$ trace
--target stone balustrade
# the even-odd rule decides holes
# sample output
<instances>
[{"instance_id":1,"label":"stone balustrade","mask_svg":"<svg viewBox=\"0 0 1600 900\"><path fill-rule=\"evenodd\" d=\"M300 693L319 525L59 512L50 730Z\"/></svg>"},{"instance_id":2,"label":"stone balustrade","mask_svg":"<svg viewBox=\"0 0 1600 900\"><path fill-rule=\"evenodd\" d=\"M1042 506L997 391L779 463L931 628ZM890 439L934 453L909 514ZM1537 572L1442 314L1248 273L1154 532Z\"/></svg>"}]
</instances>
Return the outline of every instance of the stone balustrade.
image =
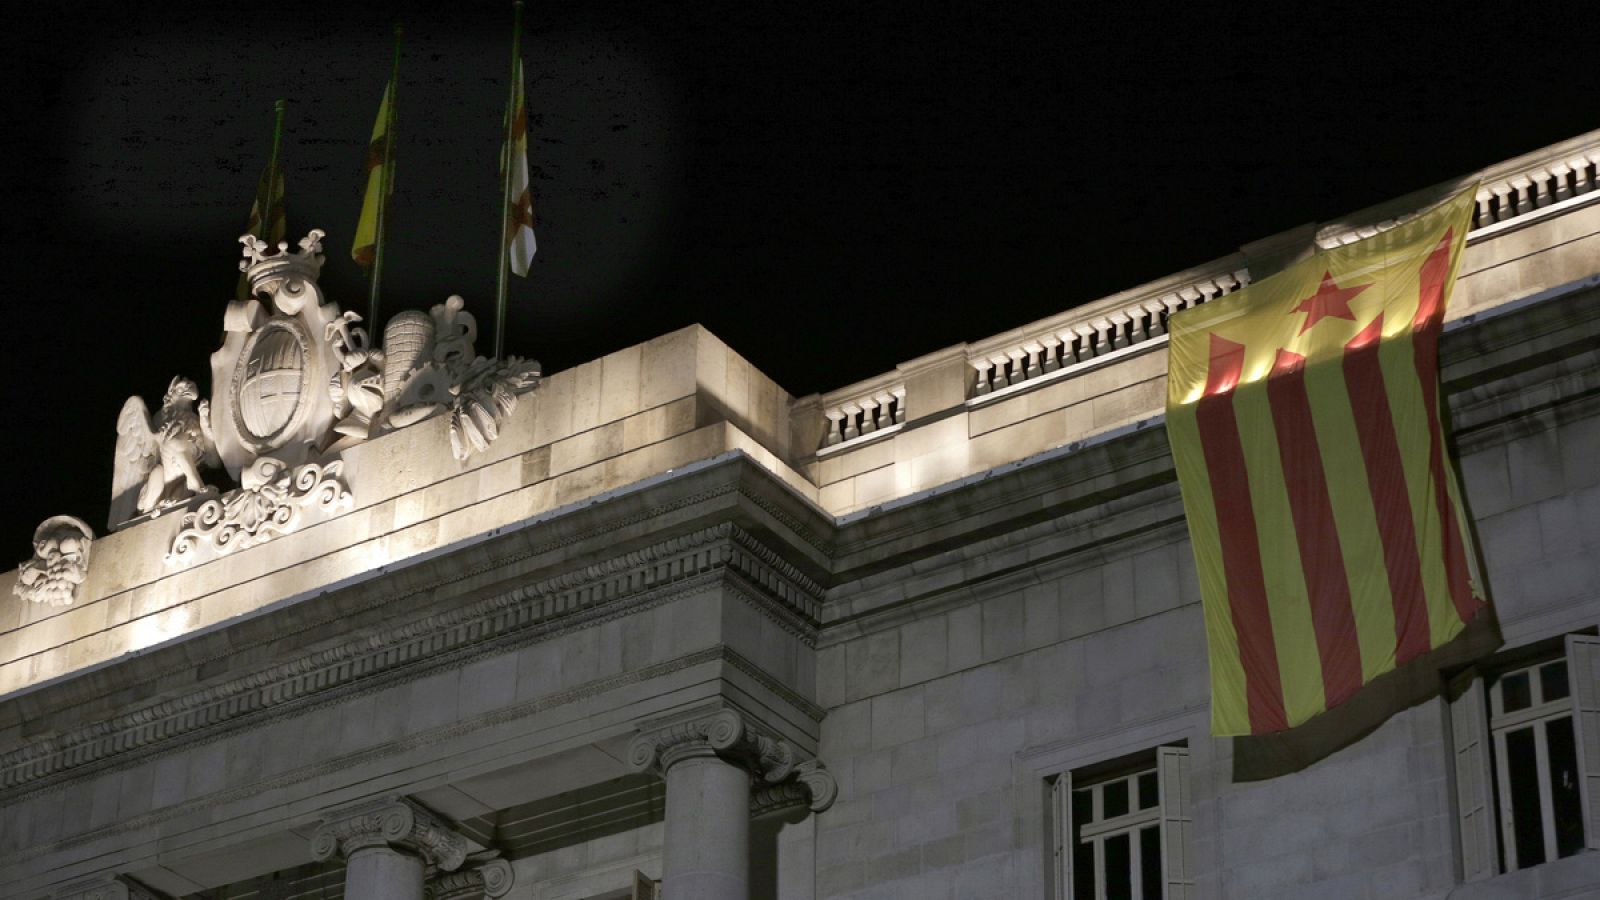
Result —
<instances>
[{"instance_id":1,"label":"stone balustrade","mask_svg":"<svg viewBox=\"0 0 1600 900\"><path fill-rule=\"evenodd\" d=\"M1530 219L1538 212L1579 197L1600 200L1600 134L1591 133L1488 168L1455 181L1404 196L1349 216L1345 222L1329 225L1318 234L1317 243L1325 248L1346 244L1374 235L1410 219L1430 206L1430 201L1477 183L1472 229L1474 233L1510 222Z\"/></svg>"},{"instance_id":2,"label":"stone balustrade","mask_svg":"<svg viewBox=\"0 0 1600 900\"><path fill-rule=\"evenodd\" d=\"M963 396L969 404L1020 387L1080 374L1132 348L1155 347L1166 335L1167 322L1172 314L1234 292L1251 282L1254 263L1270 274L1281 260L1256 256L1248 246L1245 251L985 340L948 350L965 356L967 371ZM1477 183L1473 235L1511 223L1531 221L1552 207L1600 202L1600 130L1361 211L1298 236L1293 232L1257 244L1262 247L1311 238L1325 249L1360 240L1407 221L1443 197ZM796 415L824 415L819 452L825 455L840 446L906 422L908 403L914 420L948 407L947 402L922 397L903 364L898 370L822 396L820 404L809 401L797 405Z\"/></svg>"},{"instance_id":3,"label":"stone balustrade","mask_svg":"<svg viewBox=\"0 0 1600 900\"><path fill-rule=\"evenodd\" d=\"M1154 291L1108 310L1091 307L1078 316L1052 322L1042 329L1032 330L1027 338L990 347L979 344L969 352L969 363L976 375L969 396L979 397L1093 360L1165 335L1167 319L1176 312L1233 292L1250 282L1247 268L1241 268L1173 287Z\"/></svg>"},{"instance_id":4,"label":"stone balustrade","mask_svg":"<svg viewBox=\"0 0 1600 900\"><path fill-rule=\"evenodd\" d=\"M1583 152L1575 152L1513 176L1485 183L1476 194L1477 208L1474 218L1474 229L1482 228L1525 215L1539 209L1600 189L1600 147L1592 147Z\"/></svg>"},{"instance_id":5,"label":"stone balustrade","mask_svg":"<svg viewBox=\"0 0 1600 900\"><path fill-rule=\"evenodd\" d=\"M849 394L846 399L831 399L822 406L827 423L824 433L823 447L827 448L864 437L904 423L906 419L905 397L906 389L905 384L888 384L868 390Z\"/></svg>"}]
</instances>

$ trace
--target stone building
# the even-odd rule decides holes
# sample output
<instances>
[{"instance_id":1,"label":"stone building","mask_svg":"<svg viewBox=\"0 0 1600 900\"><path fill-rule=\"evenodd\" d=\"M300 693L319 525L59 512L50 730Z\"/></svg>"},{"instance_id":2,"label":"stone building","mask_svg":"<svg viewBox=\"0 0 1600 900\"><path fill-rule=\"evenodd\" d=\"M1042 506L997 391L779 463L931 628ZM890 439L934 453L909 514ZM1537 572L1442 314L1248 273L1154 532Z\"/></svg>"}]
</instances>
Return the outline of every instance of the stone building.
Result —
<instances>
[{"instance_id":1,"label":"stone building","mask_svg":"<svg viewBox=\"0 0 1600 900\"><path fill-rule=\"evenodd\" d=\"M1052 898L1492 898L1600 896L1600 216L1600 131L1470 175L1483 186L1441 352L1457 452L1505 643L1470 668L1436 673L1440 690L1310 766L1269 779L1239 778L1236 741L1210 737L1204 638L1191 552L1162 422L1166 316L1260 279L1312 245L1352 241L1439 197L1447 185L1329 224L1258 241L1239 253L972 344L950 347L826 395L795 399L703 328L691 327L539 380L531 363L475 359L470 316L457 303L396 317L377 344L317 290L317 236L293 254L246 247L257 299L217 310L227 331L209 382L176 380L160 410L131 399L121 420L111 531L56 516L35 534L35 557L0 581L0 892L4 898L631 898Z\"/></svg>"}]
</instances>

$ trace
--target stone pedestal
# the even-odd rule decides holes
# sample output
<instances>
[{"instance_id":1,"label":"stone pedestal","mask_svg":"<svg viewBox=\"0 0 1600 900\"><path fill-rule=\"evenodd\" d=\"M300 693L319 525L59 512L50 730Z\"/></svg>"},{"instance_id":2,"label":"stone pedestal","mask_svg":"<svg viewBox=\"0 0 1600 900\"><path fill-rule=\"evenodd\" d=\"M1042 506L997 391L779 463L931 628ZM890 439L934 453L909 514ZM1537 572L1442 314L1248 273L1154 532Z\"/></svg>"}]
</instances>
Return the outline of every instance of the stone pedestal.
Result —
<instances>
[{"instance_id":1,"label":"stone pedestal","mask_svg":"<svg viewBox=\"0 0 1600 900\"><path fill-rule=\"evenodd\" d=\"M425 872L430 865L448 873L460 867L467 854L467 841L419 805L399 796L378 801L362 804L341 811L324 820L311 839L312 856L320 862L340 853L347 861L344 896L350 900L425 900Z\"/></svg>"}]
</instances>

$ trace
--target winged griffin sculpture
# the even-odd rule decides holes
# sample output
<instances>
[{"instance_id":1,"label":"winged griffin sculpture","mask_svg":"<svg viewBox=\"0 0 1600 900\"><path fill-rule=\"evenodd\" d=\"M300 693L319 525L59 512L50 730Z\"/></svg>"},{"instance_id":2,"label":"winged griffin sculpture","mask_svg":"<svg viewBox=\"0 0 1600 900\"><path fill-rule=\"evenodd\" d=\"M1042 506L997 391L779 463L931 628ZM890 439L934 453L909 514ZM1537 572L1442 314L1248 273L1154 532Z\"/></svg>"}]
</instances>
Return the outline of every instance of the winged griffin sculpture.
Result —
<instances>
[{"instance_id":1,"label":"winged griffin sculpture","mask_svg":"<svg viewBox=\"0 0 1600 900\"><path fill-rule=\"evenodd\" d=\"M112 518L114 523L137 514L151 513L201 494L216 492L200 476L201 467L214 468L220 464L208 424L208 403L202 400L197 411L198 388L193 380L180 376L173 378L159 410L152 415L139 395L131 396L122 407L117 423ZM125 508L131 496L133 511Z\"/></svg>"}]
</instances>

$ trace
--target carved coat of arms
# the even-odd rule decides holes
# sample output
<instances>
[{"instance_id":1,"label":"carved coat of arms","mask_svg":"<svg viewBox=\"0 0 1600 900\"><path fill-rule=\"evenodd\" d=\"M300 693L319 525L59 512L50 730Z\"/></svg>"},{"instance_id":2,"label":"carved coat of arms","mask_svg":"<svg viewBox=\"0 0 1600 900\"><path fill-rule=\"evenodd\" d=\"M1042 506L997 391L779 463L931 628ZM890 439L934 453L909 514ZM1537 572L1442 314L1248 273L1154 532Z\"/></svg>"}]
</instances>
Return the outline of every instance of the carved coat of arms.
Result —
<instances>
[{"instance_id":1,"label":"carved coat of arms","mask_svg":"<svg viewBox=\"0 0 1600 900\"><path fill-rule=\"evenodd\" d=\"M372 347L358 316L325 299L317 282L323 261L320 230L312 230L293 253L281 242L275 250L251 235L241 237L251 297L228 304L224 317L224 341L211 357L212 379L209 401L201 401L194 381L175 377L159 410L152 415L140 397L130 397L119 416L111 527L176 506L186 510L167 561L174 563L249 547L351 505L339 452L351 445L439 414L449 415L450 444L457 460L488 448L521 395L538 385L539 364L518 358L486 359L475 354L476 323L457 296L427 311L402 311L386 323L381 347ZM219 467L240 487L218 494L201 473Z\"/></svg>"}]
</instances>

